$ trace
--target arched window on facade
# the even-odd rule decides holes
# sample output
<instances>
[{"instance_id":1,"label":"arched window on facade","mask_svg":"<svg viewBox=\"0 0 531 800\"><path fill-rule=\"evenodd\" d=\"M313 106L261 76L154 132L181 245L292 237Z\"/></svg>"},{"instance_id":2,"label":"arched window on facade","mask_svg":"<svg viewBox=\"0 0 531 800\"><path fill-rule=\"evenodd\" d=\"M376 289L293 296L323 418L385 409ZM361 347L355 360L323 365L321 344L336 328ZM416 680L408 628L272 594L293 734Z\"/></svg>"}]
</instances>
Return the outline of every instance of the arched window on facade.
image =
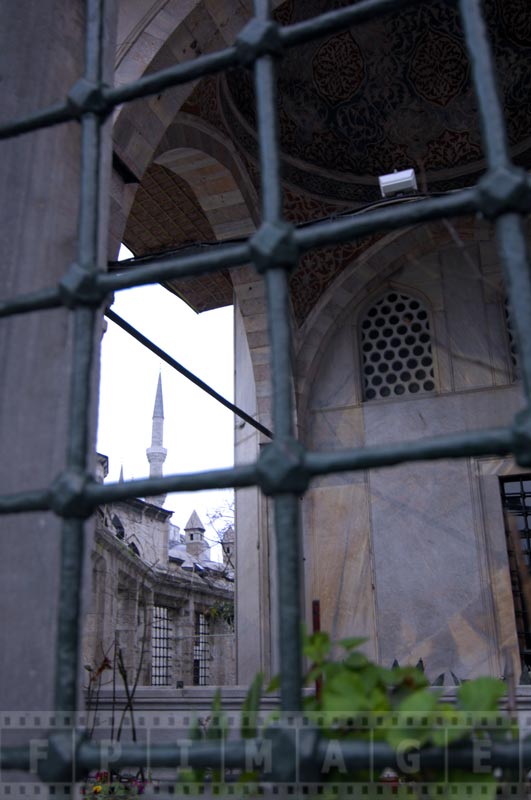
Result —
<instances>
[{"instance_id":1,"label":"arched window on facade","mask_svg":"<svg viewBox=\"0 0 531 800\"><path fill-rule=\"evenodd\" d=\"M360 332L364 399L369 400L403 396L410 394L430 393L435 390L434 370L430 326L428 311L420 300L390 289L369 308L361 319Z\"/></svg>"}]
</instances>

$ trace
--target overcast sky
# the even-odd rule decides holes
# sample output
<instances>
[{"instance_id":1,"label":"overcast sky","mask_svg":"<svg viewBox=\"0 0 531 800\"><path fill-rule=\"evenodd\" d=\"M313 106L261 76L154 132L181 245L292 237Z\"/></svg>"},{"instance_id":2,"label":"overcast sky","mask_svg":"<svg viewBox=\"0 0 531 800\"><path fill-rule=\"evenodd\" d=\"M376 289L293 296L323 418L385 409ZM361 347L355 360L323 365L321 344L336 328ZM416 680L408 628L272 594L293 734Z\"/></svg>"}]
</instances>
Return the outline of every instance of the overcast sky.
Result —
<instances>
[{"instance_id":1,"label":"overcast sky","mask_svg":"<svg viewBox=\"0 0 531 800\"><path fill-rule=\"evenodd\" d=\"M150 473L145 450L150 445L153 408L159 369L162 375L165 420L164 445L168 451L163 473L192 472L212 468L232 466L234 415L192 384L109 320L102 344L98 450L109 457L109 475L106 482L118 480L122 464L125 479L145 477ZM173 357L228 399L233 401L233 329L232 306L197 315L175 295L158 285L116 292L113 310ZM182 528L195 508L206 526L206 512L214 509L232 496L229 491L170 494L164 506L175 511L172 522Z\"/></svg>"}]
</instances>

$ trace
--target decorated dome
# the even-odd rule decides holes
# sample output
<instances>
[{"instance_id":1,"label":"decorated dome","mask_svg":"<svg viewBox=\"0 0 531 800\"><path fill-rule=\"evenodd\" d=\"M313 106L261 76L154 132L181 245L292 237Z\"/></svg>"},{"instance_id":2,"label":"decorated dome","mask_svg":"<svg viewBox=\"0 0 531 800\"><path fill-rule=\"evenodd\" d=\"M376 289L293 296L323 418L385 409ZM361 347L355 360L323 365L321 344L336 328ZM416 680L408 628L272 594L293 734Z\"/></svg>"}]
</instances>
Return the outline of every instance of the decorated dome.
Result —
<instances>
[{"instance_id":1,"label":"decorated dome","mask_svg":"<svg viewBox=\"0 0 531 800\"><path fill-rule=\"evenodd\" d=\"M284 55L278 79L279 111L284 178L289 184L304 190L348 202L367 202L378 198L377 175L414 166L421 190L442 191L473 183L483 168L482 151L476 103L458 9L454 0L436 0L373 19L350 30L291 49ZM486 13L506 115L510 143L517 161L527 166L531 163L531 17L528 0L487 0ZM232 70L221 82L221 105L226 124L245 153L253 160L257 153L253 79L249 70ZM276 12L280 23L295 23L349 3L326 0L288 0Z\"/></svg>"}]
</instances>

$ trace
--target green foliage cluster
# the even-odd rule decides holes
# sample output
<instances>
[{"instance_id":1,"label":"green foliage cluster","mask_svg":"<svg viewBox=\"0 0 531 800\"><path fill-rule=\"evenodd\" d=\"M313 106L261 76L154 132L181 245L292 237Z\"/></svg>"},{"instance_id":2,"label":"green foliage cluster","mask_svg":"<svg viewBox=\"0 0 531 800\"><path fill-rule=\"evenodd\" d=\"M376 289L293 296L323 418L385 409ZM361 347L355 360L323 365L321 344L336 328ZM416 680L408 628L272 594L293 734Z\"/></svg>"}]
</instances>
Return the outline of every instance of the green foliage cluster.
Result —
<instances>
[{"instance_id":1,"label":"green foliage cluster","mask_svg":"<svg viewBox=\"0 0 531 800\"><path fill-rule=\"evenodd\" d=\"M230 601L217 600L208 610L206 614L211 621L222 620L232 629L234 628L234 603Z\"/></svg>"},{"instance_id":2,"label":"green foliage cluster","mask_svg":"<svg viewBox=\"0 0 531 800\"><path fill-rule=\"evenodd\" d=\"M372 662L358 649L366 640L359 638L342 639L335 649L327 633L318 632L304 638L304 654L313 663L306 676L306 683L318 682L319 691L304 700L305 713L319 719L324 737L385 742L402 755L403 771L394 766L395 786L394 794L411 797L416 785L422 788L422 797L470 797L470 785L481 784L481 797L495 797L498 785L493 773L484 771L472 772L450 769L444 777L428 770L414 770L415 760L407 758L407 752L430 746L447 748L460 743L506 741L514 737L517 732L509 717L500 715L499 702L506 692L506 686L500 679L482 677L462 683L456 691L455 704L441 701L442 690L431 687L423 671L411 666L386 668ZM332 779L340 782L346 778L337 773ZM337 648L342 656L334 659L332 653ZM370 777L368 773L356 776L358 780Z\"/></svg>"},{"instance_id":3,"label":"green foliage cluster","mask_svg":"<svg viewBox=\"0 0 531 800\"><path fill-rule=\"evenodd\" d=\"M422 767L422 760L409 759L408 754L430 747L458 747L463 744L508 741L518 734L509 717L500 714L499 703L506 690L505 683L494 678L484 677L461 683L456 692L455 703L442 702L442 690L431 687L423 672L414 666L384 668L369 660L359 648L367 640L359 638L343 639L334 645L327 633L319 632L304 636L303 651L311 665L305 677L306 686L316 686L317 690L304 697L304 713L325 740L348 740L384 742L403 757L403 770L394 763L391 769L373 776L368 769L355 774L347 773L338 762L322 778L335 785L334 796L338 796L338 786L375 780L381 791L381 782L392 782L392 796L416 797L417 788L423 798L439 797L466 798L471 796L470 787L476 785L482 798L493 798L501 785L490 771L478 770L474 773L451 769L444 776ZM250 688L242 708L241 738L252 738L266 735L280 714L272 714L260 731L258 721L263 689L263 675L257 675ZM219 739L225 736L228 728L218 692L212 708L211 724L195 726L194 738ZM214 781L222 779L221 775L196 770L181 774L180 778L200 783L208 776ZM238 776L240 781L260 782L258 772ZM278 675L264 691L271 692L279 689L280 679Z\"/></svg>"}]
</instances>

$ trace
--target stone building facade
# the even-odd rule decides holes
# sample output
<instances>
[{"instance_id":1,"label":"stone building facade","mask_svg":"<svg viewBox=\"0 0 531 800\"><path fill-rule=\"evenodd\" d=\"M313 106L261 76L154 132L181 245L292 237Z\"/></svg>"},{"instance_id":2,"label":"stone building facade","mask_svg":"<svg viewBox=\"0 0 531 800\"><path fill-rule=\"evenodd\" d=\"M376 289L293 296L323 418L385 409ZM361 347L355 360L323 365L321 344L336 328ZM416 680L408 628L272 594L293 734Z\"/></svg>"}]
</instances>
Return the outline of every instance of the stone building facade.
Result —
<instances>
[{"instance_id":1,"label":"stone building facade","mask_svg":"<svg viewBox=\"0 0 531 800\"><path fill-rule=\"evenodd\" d=\"M169 687L233 685L235 681L234 571L226 555L222 563L210 559L210 546L205 537L205 527L194 510L182 533L171 521L173 512L162 507L166 497L157 497L114 502L98 508L94 544L91 555L91 604L86 618L83 645L83 662L87 668L87 686L93 694L114 679L123 690L121 672L126 671L128 685ZM153 414L152 442L147 451L151 474L161 474L166 451L163 445L164 414L161 378L159 376ZM99 455L99 474L102 481L107 471L107 458Z\"/></svg>"}]
</instances>

